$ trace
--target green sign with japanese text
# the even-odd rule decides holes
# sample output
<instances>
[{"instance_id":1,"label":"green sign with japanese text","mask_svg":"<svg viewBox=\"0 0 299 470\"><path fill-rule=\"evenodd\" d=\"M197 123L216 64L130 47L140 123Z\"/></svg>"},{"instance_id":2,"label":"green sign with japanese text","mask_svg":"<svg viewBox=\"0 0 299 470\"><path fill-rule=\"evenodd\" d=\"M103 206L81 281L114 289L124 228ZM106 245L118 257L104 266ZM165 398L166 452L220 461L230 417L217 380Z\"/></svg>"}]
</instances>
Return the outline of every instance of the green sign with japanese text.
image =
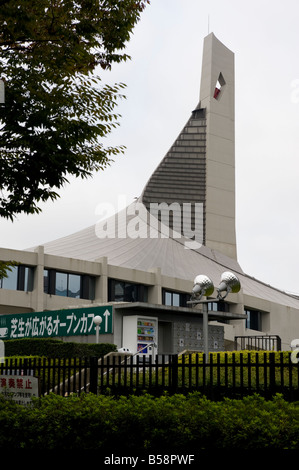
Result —
<instances>
[{"instance_id":1,"label":"green sign with japanese text","mask_svg":"<svg viewBox=\"0 0 299 470\"><path fill-rule=\"evenodd\" d=\"M86 335L96 335L96 326L93 320L95 316L100 316L102 321L99 327L99 334L112 334L112 305L107 306L101 306L50 311L37 312L0 315L0 339L41 338Z\"/></svg>"}]
</instances>

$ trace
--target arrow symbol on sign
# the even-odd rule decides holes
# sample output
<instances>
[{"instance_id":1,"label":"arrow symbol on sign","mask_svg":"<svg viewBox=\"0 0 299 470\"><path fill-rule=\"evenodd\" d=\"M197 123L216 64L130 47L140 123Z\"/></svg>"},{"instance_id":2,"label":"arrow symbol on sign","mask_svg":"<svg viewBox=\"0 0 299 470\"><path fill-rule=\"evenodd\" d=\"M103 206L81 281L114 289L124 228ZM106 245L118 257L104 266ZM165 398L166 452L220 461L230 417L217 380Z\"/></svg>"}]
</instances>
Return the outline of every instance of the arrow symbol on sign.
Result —
<instances>
[{"instance_id":1,"label":"arrow symbol on sign","mask_svg":"<svg viewBox=\"0 0 299 470\"><path fill-rule=\"evenodd\" d=\"M103 315L105 316L105 332L109 331L108 330L108 323L110 314L109 310L106 310Z\"/></svg>"}]
</instances>

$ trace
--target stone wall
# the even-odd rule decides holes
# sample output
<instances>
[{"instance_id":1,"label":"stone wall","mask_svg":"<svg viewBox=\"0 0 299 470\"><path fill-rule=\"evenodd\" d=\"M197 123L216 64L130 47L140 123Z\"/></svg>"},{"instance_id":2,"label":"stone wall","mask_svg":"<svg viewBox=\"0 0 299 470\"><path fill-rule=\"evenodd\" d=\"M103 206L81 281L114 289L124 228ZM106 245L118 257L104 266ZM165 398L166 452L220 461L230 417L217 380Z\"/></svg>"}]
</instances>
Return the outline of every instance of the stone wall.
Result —
<instances>
[{"instance_id":1,"label":"stone wall","mask_svg":"<svg viewBox=\"0 0 299 470\"><path fill-rule=\"evenodd\" d=\"M173 323L173 352L178 353L184 350L204 351L204 341L203 334L202 323L196 322L181 322L177 321ZM209 337L208 344L209 351L219 351L224 350L224 330L222 326L209 325L208 329L209 333Z\"/></svg>"}]
</instances>

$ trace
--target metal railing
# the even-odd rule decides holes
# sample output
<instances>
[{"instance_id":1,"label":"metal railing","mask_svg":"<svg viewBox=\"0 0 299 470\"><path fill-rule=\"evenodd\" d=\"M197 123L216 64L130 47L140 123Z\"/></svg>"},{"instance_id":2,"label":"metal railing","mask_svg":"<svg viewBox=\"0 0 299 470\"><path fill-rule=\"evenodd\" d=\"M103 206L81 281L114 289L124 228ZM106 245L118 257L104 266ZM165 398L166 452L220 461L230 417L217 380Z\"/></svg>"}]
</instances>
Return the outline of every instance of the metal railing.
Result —
<instances>
[{"instance_id":1,"label":"metal railing","mask_svg":"<svg viewBox=\"0 0 299 470\"><path fill-rule=\"evenodd\" d=\"M241 350L253 350L276 351L281 351L281 338L277 335L256 335L254 336L250 335L246 336L235 336L234 340L239 346Z\"/></svg>"}]
</instances>

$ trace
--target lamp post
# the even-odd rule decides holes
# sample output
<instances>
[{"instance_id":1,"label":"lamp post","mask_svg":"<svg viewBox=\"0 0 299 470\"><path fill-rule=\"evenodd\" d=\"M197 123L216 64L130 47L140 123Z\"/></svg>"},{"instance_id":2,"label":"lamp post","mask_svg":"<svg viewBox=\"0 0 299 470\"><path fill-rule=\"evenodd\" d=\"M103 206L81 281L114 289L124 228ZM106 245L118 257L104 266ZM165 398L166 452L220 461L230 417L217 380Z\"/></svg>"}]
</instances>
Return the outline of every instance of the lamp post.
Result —
<instances>
[{"instance_id":1,"label":"lamp post","mask_svg":"<svg viewBox=\"0 0 299 470\"><path fill-rule=\"evenodd\" d=\"M193 306L197 304L202 304L203 310L203 329L204 353L208 363L209 358L208 353L209 352L208 345L208 300L202 300L202 296L211 296L214 290L214 285L210 278L205 275L197 275L194 280L194 284L191 295L191 300L186 303ZM240 282L236 275L230 272L224 272L221 277L220 283L217 289L217 298L215 301L213 298L213 302L218 302L223 300L230 293L238 293L241 287Z\"/></svg>"},{"instance_id":2,"label":"lamp post","mask_svg":"<svg viewBox=\"0 0 299 470\"><path fill-rule=\"evenodd\" d=\"M96 342L98 345L99 341L99 329L100 325L102 322L102 317L98 315L94 317L93 322L95 323L96 327Z\"/></svg>"},{"instance_id":3,"label":"lamp post","mask_svg":"<svg viewBox=\"0 0 299 470\"><path fill-rule=\"evenodd\" d=\"M209 358L208 351L208 302L206 301L207 302L202 302L203 310L203 333L204 339L203 337L204 343L204 351L207 362L208 362Z\"/></svg>"},{"instance_id":4,"label":"lamp post","mask_svg":"<svg viewBox=\"0 0 299 470\"><path fill-rule=\"evenodd\" d=\"M0 80L0 104L5 104L5 85L3 80L1 78Z\"/></svg>"}]
</instances>

